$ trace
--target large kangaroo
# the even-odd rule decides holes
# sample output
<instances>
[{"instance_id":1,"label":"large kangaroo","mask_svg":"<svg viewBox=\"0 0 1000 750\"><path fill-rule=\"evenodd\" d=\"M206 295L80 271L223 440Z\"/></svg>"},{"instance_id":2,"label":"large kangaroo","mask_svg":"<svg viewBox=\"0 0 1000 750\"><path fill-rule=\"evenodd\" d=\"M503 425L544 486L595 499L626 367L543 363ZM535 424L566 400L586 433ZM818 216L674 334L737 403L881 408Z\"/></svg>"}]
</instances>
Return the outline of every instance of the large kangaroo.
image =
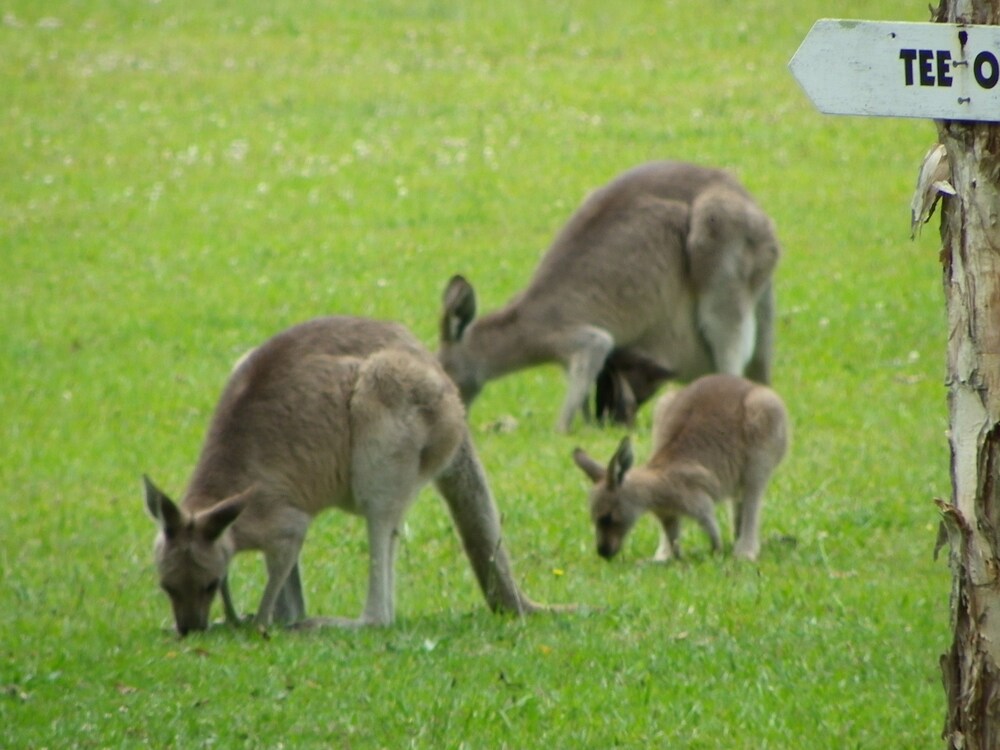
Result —
<instances>
[{"instance_id":1,"label":"large kangaroo","mask_svg":"<svg viewBox=\"0 0 1000 750\"><path fill-rule=\"evenodd\" d=\"M774 304L771 276L781 254L772 223L736 179L726 171L666 160L636 167L590 195L558 234L525 289L502 308L477 319L474 288L461 276L452 277L444 292L439 359L469 405L487 381L540 363L560 363L568 373L567 393L556 426L565 433L579 410L587 416L587 395L611 352L624 352L624 359L649 362L641 379L659 381L666 372L686 381L710 372L746 375L760 382L769 382ZM627 370L612 374L632 386Z\"/></svg>"},{"instance_id":2,"label":"large kangaroo","mask_svg":"<svg viewBox=\"0 0 1000 750\"><path fill-rule=\"evenodd\" d=\"M541 608L518 590L502 540L499 517L466 426L463 406L453 384L434 359L405 328L396 324L349 317L327 317L300 324L271 338L238 364L221 396L190 483L178 507L146 478L146 505L160 527L154 551L162 587L171 599L177 632L206 629L215 592L220 591L228 622L239 621L227 584L227 568L234 553L255 548L264 554L269 577L254 622L262 627L275 621L310 625L386 625L394 620L394 557L397 535L404 513L421 487L433 480L448 505L479 584L491 609L527 613ZM316 618L306 621L298 560L312 517L330 506L364 516L367 521L370 563L367 601L358 620Z\"/></svg>"},{"instance_id":3,"label":"large kangaroo","mask_svg":"<svg viewBox=\"0 0 1000 750\"><path fill-rule=\"evenodd\" d=\"M680 518L686 516L694 518L708 535L713 551L721 550L721 539L713 503L732 498L736 536L733 555L754 561L759 553L759 519L763 494L772 472L786 453L789 437L787 413L779 396L769 388L732 375L708 375L677 392L665 394L657 404L654 415L652 456L646 465L631 470L633 459L629 437L624 438L606 468L577 447L572 454L575 462L594 483L590 496L590 514L596 530L597 552L608 560L618 553L626 536L643 512L652 511L661 523L661 538L654 560L663 561L680 556Z\"/></svg>"}]
</instances>

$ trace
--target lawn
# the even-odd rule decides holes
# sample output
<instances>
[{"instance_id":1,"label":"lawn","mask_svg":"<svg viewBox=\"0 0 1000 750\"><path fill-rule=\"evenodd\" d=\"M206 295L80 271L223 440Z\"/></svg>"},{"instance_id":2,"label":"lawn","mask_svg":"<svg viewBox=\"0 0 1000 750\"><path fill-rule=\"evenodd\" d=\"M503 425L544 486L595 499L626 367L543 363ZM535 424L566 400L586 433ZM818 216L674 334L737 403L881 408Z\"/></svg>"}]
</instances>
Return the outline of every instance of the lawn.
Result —
<instances>
[{"instance_id":1,"label":"lawn","mask_svg":"<svg viewBox=\"0 0 1000 750\"><path fill-rule=\"evenodd\" d=\"M909 201L921 159L936 135L929 121L826 117L816 112L787 70L787 62L817 17L926 21L926 4L908 0L576 2L412 0L230 2L10 0L0 9L0 487L0 748L246 747L441 748L927 748L937 744L946 708L937 658L950 644L947 565L931 558L938 523L933 498L950 495L944 377L946 332L935 217L916 241L909 239ZM731 168L776 221L785 252L776 277L779 304L774 385L789 405L795 440L764 501L761 561L748 564L709 555L704 537L688 523L685 562L652 566L656 526L645 519L611 564L595 555L585 504L587 481L569 459L574 445L610 457L622 430L579 426L567 437L553 431L565 379L555 367L531 370L491 384L470 411L470 425L498 502L519 582L538 601L582 604L579 612L515 620L486 610L440 499L428 489L409 515L397 570L397 623L381 631L304 633L219 629L179 640L152 566L153 525L142 504L141 474L180 495L229 367L242 352L290 324L322 314L355 314L402 321L435 348L441 291L450 274L463 272L476 286L482 311L497 307L520 289L553 235L587 191L636 163L673 157ZM302 567L311 614L356 615L362 606L367 561L363 522L332 512L317 519L306 545ZM233 564L234 593L240 609L254 610L264 581L261 561L247 554ZM633 436L638 460L649 456L649 408Z\"/></svg>"}]
</instances>

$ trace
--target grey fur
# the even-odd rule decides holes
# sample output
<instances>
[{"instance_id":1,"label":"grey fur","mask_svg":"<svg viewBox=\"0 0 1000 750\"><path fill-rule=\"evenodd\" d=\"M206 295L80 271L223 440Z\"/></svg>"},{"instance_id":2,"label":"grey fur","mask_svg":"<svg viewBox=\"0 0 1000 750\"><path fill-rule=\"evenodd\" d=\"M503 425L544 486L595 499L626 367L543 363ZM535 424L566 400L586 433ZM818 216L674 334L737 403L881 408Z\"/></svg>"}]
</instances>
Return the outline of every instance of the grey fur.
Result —
<instances>
[{"instance_id":1,"label":"grey fur","mask_svg":"<svg viewBox=\"0 0 1000 750\"><path fill-rule=\"evenodd\" d=\"M259 549L264 555L269 578L254 620L261 627L277 622L302 626L387 625L394 619L394 560L396 540L404 514L422 486L433 481L447 502L480 586L491 608L523 614L540 608L518 589L502 539L498 513L466 425L464 409L455 387L429 352L401 325L358 318L328 316L283 331L244 357L233 371L218 404L189 486L178 506L145 478L146 506L160 527L155 555L161 583L171 598L178 633L207 628L215 591L220 591L228 621L239 620L227 584L228 563L236 552ZM312 518L330 506L366 518L370 560L367 601L359 619L306 618L298 557Z\"/></svg>"},{"instance_id":2,"label":"grey fur","mask_svg":"<svg viewBox=\"0 0 1000 750\"><path fill-rule=\"evenodd\" d=\"M568 374L568 387L556 427L567 432L577 411L586 411L587 395L612 350L627 350L652 362L686 382L711 371L747 376L764 384L770 380L774 298L771 277L781 253L772 222L735 178L726 171L666 160L635 167L590 195L558 234L525 289L502 308L477 319L474 288L461 276L452 277L443 296L439 359L469 405L488 381L525 368L549 362L561 364Z\"/></svg>"},{"instance_id":3,"label":"grey fur","mask_svg":"<svg viewBox=\"0 0 1000 750\"><path fill-rule=\"evenodd\" d=\"M651 511L661 523L661 542L654 558L661 561L680 556L679 534L681 517L693 517L708 535L713 551L720 551L722 544L713 504L730 498L734 502L735 556L755 561L760 550L759 527L762 498L771 475L786 453L790 436L787 413L781 398L769 387L732 375L708 375L679 391L665 394L657 404L654 416L652 458L643 466L632 469L630 438L625 438L605 468L578 447L572 454L575 462L593 482L589 502L599 555L609 559L616 554L640 515Z\"/></svg>"}]
</instances>

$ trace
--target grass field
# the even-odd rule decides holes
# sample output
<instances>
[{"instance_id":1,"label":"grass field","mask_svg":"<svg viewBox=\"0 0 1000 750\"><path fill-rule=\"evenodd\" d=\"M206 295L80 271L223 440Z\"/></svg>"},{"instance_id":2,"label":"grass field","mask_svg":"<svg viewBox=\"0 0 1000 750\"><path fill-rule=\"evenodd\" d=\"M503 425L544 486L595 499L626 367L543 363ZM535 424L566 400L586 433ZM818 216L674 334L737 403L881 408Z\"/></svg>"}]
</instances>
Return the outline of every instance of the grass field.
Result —
<instances>
[{"instance_id":1,"label":"grass field","mask_svg":"<svg viewBox=\"0 0 1000 750\"><path fill-rule=\"evenodd\" d=\"M931 559L938 516L931 499L950 494L943 379L946 336L935 218L916 243L909 240L909 200L921 158L936 136L931 122L827 117L816 112L787 71L786 62L819 16L927 21L926 4L909 0L580 2L376 0L337 3L9 0L0 9L0 487L0 748L238 747L447 748L923 748L936 746L945 710L937 658L949 645L947 566ZM428 490L409 516L398 567L397 623L386 631L301 633L218 630L179 641L151 566L154 526L141 503L142 472L179 496L229 367L244 350L291 323L331 312L402 320L434 348L441 289L451 273L462 272L476 285L482 310L498 306L522 286L551 237L586 192L629 166L654 158L679 158L733 168L777 221L785 253L777 277L780 309L774 383L789 405L796 438L767 495L761 562L750 565L708 556L705 539L688 526L684 564L644 565L656 545L655 524L644 520L614 563L595 556L585 506L586 481L569 459L575 444L608 457L622 433L581 426L568 438L552 431L565 380L556 368L529 371L488 386L469 418L501 511L518 578L536 600L585 604L580 613L518 620L491 615L484 606L441 502ZM311 613L355 615L363 603L366 553L362 522L333 512L314 524L302 561ZM263 582L260 560L248 554L234 563L234 594L245 611L255 608ZM648 408L635 438L638 460L648 455ZM507 415L517 421L512 434L491 429Z\"/></svg>"}]
</instances>

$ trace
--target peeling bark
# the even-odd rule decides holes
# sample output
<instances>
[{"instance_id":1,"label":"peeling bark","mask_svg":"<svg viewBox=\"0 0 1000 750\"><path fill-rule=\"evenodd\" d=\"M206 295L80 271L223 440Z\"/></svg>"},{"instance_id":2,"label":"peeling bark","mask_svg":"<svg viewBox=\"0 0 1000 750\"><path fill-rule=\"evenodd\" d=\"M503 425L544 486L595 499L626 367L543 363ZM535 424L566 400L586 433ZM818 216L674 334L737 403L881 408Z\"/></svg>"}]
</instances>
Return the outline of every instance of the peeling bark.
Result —
<instances>
[{"instance_id":1,"label":"peeling bark","mask_svg":"<svg viewBox=\"0 0 1000 750\"><path fill-rule=\"evenodd\" d=\"M948 314L948 388L952 489L951 502L938 501L950 545L949 559L953 577L951 600L953 643L940 660L948 707L943 736L947 747L957 750L1000 750L1000 475L1000 233L1000 123L937 122L940 142L946 146L956 195L946 200L941 216L943 282ZM1000 0L943 0L933 14L938 22L1000 24Z\"/></svg>"}]
</instances>

